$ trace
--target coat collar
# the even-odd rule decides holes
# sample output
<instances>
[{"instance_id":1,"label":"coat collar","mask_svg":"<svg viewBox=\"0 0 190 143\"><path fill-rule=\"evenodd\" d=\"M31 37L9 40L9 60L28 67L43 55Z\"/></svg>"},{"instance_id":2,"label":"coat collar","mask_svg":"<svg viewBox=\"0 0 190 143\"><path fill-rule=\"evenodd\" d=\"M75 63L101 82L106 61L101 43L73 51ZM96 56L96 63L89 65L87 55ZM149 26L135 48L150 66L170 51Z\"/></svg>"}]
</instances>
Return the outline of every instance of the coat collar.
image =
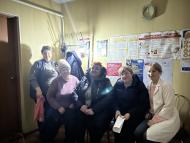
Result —
<instances>
[{"instance_id":1,"label":"coat collar","mask_svg":"<svg viewBox=\"0 0 190 143\"><path fill-rule=\"evenodd\" d=\"M162 81L160 78L156 86L154 93L154 95L157 93L161 85ZM149 92L150 90L150 86L154 83L151 81L148 87Z\"/></svg>"}]
</instances>

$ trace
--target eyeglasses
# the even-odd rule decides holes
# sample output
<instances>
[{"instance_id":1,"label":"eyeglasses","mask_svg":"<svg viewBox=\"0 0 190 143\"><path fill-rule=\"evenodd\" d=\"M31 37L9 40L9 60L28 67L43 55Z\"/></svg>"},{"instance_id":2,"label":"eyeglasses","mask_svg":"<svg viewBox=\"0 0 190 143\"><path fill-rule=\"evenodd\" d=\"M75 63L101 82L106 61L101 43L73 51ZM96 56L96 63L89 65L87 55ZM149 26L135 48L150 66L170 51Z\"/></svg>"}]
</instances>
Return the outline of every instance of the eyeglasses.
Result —
<instances>
[{"instance_id":1,"label":"eyeglasses","mask_svg":"<svg viewBox=\"0 0 190 143\"><path fill-rule=\"evenodd\" d=\"M67 68L59 68L59 71L63 73L64 72L69 72L69 69Z\"/></svg>"}]
</instances>

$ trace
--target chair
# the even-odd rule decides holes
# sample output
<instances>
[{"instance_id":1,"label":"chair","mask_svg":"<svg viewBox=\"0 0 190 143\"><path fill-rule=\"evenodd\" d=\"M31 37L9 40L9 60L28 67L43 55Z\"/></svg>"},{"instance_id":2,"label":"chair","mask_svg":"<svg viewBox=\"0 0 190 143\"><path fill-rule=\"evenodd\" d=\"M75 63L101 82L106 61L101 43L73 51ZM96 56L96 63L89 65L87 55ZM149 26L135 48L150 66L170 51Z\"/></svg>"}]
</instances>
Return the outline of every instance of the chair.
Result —
<instances>
[{"instance_id":1,"label":"chair","mask_svg":"<svg viewBox=\"0 0 190 143\"><path fill-rule=\"evenodd\" d=\"M182 95L178 94L175 94L175 101L177 109L178 109L181 122L181 127L177 134L174 137L170 142L170 143L174 143L178 142L183 143L189 143L189 141L186 141L189 139L189 135L188 131L190 131L190 127L188 122L190 118L190 112L189 114L190 106L190 100L186 97Z\"/></svg>"}]
</instances>

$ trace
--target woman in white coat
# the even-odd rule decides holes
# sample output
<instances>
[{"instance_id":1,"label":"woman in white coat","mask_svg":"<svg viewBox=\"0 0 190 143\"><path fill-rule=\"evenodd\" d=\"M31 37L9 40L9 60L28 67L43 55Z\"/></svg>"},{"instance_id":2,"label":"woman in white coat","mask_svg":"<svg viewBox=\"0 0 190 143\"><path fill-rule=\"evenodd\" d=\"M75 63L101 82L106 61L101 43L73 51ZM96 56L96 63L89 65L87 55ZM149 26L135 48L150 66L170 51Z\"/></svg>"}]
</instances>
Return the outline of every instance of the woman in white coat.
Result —
<instances>
[{"instance_id":1,"label":"woman in white coat","mask_svg":"<svg viewBox=\"0 0 190 143\"><path fill-rule=\"evenodd\" d=\"M160 77L162 73L162 68L159 63L155 63L150 66L149 72L149 76L151 80L151 82L147 87L149 92L150 102L151 110L150 108L150 113L147 114L147 119L144 121L136 128L135 133L137 143L166 143L170 141L175 135L178 131L180 127L180 122L178 110L176 109L175 104L174 92L171 86L160 78Z\"/></svg>"}]
</instances>

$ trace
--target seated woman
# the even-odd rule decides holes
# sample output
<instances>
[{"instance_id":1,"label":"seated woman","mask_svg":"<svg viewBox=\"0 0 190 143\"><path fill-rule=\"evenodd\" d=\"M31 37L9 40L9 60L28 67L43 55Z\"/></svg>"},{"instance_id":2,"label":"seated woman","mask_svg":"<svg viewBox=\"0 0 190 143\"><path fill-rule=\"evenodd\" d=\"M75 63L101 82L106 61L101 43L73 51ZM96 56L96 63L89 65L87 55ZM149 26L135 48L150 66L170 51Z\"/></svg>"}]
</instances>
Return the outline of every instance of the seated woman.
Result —
<instances>
[{"instance_id":1,"label":"seated woman","mask_svg":"<svg viewBox=\"0 0 190 143\"><path fill-rule=\"evenodd\" d=\"M63 60L59 60L58 65L59 74L61 74L56 78L54 79L48 90L47 97L47 99L51 108L52 109L47 112L47 117L45 129L45 133L46 137L44 141L46 143L52 143L54 138L56 135L60 126L64 123L65 133L65 139L64 143L75 143L76 139L76 135L75 131L77 118L76 113L76 106L77 98L75 93L74 95L74 91L77 86L79 82L79 81L75 76L71 75L70 76L70 72L71 68L69 64L66 60L62 59Z\"/></svg>"},{"instance_id":2,"label":"seated woman","mask_svg":"<svg viewBox=\"0 0 190 143\"><path fill-rule=\"evenodd\" d=\"M111 99L112 86L109 79L107 78L106 77L106 70L102 65L100 62L96 62L95 64L94 62L92 69L81 81L78 88L78 92L77 92L79 96L80 105L78 105L80 110L78 118L79 123L78 132L80 143L84 143L85 130L87 129L89 133L90 137L90 143L100 143L100 141L104 133L107 129L108 128L113 117L112 106L112 97Z\"/></svg>"},{"instance_id":3,"label":"seated woman","mask_svg":"<svg viewBox=\"0 0 190 143\"><path fill-rule=\"evenodd\" d=\"M125 119L123 126L120 133L115 133L115 143L134 143L134 138L133 133L135 129L144 119L145 115L148 111L150 106L149 105L149 98L148 91L145 86L143 82L139 79L137 75L133 74L133 73L132 69L126 66L119 68L119 72L121 79L118 80L114 86L113 93L114 100L115 104L115 118L116 120L118 116L120 116Z\"/></svg>"},{"instance_id":4,"label":"seated woman","mask_svg":"<svg viewBox=\"0 0 190 143\"><path fill-rule=\"evenodd\" d=\"M180 121L178 112L175 106L174 96L174 92L171 86L160 78L160 77L162 73L162 68L160 64L156 63L155 63L150 66L149 72L149 76L152 82L148 85L148 89L150 98L150 103L151 107L149 115L148 115L146 120L141 123L136 129L135 134L137 141L137 143L145 143L149 142L156 143L158 142L165 143L169 142L175 135L179 129L180 127Z\"/></svg>"}]
</instances>

